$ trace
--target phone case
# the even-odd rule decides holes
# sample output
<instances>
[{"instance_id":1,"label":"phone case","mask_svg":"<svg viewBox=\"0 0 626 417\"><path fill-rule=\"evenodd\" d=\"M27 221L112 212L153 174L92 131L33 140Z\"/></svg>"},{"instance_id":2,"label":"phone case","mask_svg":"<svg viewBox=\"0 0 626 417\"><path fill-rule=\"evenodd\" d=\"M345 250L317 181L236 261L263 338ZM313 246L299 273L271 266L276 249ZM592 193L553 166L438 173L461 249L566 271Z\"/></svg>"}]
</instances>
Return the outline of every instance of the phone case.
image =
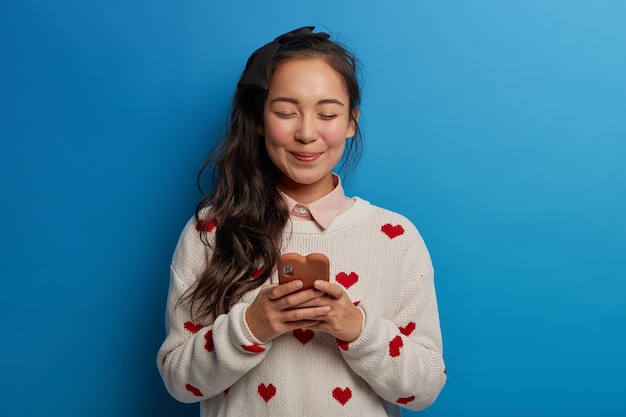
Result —
<instances>
[{"instance_id":1,"label":"phone case","mask_svg":"<svg viewBox=\"0 0 626 417\"><path fill-rule=\"evenodd\" d=\"M315 280L322 280L329 281L329 274L330 265L329 260L326 255L319 253L314 253L304 256L297 253L289 253L281 255L278 264L278 277L281 284L295 280L302 280L304 289L312 288Z\"/></svg>"}]
</instances>

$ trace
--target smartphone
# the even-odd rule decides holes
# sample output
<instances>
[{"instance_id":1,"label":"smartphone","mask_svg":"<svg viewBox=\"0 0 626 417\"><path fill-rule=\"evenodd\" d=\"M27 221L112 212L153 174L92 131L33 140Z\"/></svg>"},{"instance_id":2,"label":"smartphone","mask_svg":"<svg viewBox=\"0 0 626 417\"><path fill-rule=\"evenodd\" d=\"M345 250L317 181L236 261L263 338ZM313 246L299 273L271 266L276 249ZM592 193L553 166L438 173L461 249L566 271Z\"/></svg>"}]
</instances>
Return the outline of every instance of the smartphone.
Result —
<instances>
[{"instance_id":1,"label":"smartphone","mask_svg":"<svg viewBox=\"0 0 626 417\"><path fill-rule=\"evenodd\" d=\"M287 253L280 256L278 264L278 275L280 284L286 283L295 280L301 280L303 284L302 290L312 288L315 280L322 280L329 281L330 269L330 265L329 260L326 255L319 253L314 253L304 256L297 253Z\"/></svg>"}]
</instances>

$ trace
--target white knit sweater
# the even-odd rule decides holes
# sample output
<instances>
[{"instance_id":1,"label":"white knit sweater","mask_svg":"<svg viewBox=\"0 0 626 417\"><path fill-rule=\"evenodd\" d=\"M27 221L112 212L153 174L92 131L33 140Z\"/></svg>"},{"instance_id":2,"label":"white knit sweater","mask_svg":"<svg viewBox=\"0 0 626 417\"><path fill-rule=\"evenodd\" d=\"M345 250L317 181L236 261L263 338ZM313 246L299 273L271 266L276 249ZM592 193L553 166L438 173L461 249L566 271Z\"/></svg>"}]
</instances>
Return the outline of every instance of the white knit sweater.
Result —
<instances>
[{"instance_id":1,"label":"white knit sweater","mask_svg":"<svg viewBox=\"0 0 626 417\"><path fill-rule=\"evenodd\" d=\"M183 231L173 257L166 322L167 336L158 353L158 367L169 393L182 402L201 402L201 416L400 416L400 407L416 410L425 408L435 400L446 380L438 313L430 256L419 233L409 220L393 212L373 206L357 197L355 205L335 219L329 228L323 231L312 221L290 221L284 233L283 252L311 253L320 251L330 258L331 281L343 286L352 301L362 309L365 319L361 335L348 345L325 333L304 329L287 333L267 343L257 340L246 325L245 312L259 290L250 292L227 313L208 323L194 323L190 317L189 305L178 300L205 268L208 248L200 241L195 219L191 219ZM275 271L270 282L278 282Z\"/></svg>"}]
</instances>

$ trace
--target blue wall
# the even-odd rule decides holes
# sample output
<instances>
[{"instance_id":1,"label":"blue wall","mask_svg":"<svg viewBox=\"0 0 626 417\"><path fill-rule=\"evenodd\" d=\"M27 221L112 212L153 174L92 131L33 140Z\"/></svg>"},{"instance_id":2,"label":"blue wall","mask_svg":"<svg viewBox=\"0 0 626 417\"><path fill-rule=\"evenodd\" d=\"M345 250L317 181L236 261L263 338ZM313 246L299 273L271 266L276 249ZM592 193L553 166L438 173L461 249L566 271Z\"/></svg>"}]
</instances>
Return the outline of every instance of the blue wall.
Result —
<instances>
[{"instance_id":1,"label":"blue wall","mask_svg":"<svg viewBox=\"0 0 626 417\"><path fill-rule=\"evenodd\" d=\"M197 406L181 406L168 397L156 372L155 355L164 334L163 319L170 257L180 230L196 204L195 174L222 124L235 81L250 51L285 30L312 23L333 33L356 50L365 67L363 126L368 147L362 165L347 183L348 192L408 215L418 226L429 244L435 264L449 380L437 403L422 416L626 416L624 399L626 299L625 253L626 241L626 4L622 1L316 1L184 1L110 0L105 2L6 0L0 1L0 270L2 286L0 293L0 416L196 416Z\"/></svg>"}]
</instances>

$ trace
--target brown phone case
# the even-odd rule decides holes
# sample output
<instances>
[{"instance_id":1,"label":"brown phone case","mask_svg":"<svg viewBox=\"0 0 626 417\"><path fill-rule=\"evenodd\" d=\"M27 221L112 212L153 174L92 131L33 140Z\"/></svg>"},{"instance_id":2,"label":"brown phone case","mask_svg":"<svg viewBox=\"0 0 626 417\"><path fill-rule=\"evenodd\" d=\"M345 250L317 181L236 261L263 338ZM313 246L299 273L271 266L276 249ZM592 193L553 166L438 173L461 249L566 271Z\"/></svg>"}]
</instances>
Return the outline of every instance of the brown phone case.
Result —
<instances>
[{"instance_id":1,"label":"brown phone case","mask_svg":"<svg viewBox=\"0 0 626 417\"><path fill-rule=\"evenodd\" d=\"M329 281L329 274L330 265L329 260L326 255L319 253L314 253L304 256L297 253L285 253L279 258L278 267L278 271L279 283L283 284L295 280L302 280L304 289L312 288L315 280L322 280Z\"/></svg>"}]
</instances>

